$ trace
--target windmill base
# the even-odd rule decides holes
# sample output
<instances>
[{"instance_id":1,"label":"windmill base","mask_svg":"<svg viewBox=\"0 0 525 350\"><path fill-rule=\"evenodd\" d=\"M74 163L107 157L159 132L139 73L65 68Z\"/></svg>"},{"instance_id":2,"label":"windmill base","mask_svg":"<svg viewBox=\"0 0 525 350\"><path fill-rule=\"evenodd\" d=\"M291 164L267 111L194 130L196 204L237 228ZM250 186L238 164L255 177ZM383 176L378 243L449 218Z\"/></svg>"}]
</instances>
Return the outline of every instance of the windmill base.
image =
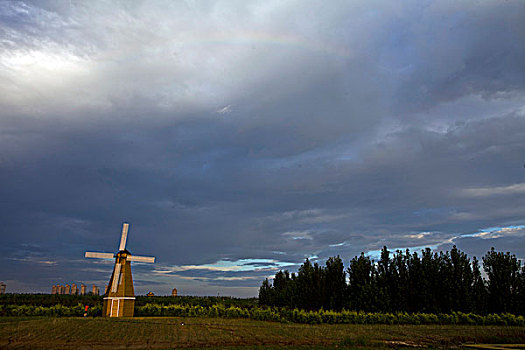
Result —
<instances>
[{"instance_id":1,"label":"windmill base","mask_svg":"<svg viewBox=\"0 0 525 350\"><path fill-rule=\"evenodd\" d=\"M103 317L133 317L134 311L135 297L104 297L103 308Z\"/></svg>"}]
</instances>

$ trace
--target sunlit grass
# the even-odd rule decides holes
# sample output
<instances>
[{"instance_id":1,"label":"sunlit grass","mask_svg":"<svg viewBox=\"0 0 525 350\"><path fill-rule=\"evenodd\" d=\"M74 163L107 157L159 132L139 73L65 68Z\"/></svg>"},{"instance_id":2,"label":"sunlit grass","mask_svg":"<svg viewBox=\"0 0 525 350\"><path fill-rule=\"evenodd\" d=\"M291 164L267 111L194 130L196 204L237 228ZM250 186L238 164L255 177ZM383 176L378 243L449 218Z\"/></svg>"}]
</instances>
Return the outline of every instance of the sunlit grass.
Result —
<instances>
[{"instance_id":1,"label":"sunlit grass","mask_svg":"<svg viewBox=\"0 0 525 350\"><path fill-rule=\"evenodd\" d=\"M288 324L240 319L208 318L203 317L183 318L172 318L156 317L121 319L95 318L46 318L40 317L26 318L8 317L0 319L0 348L48 348L75 349L82 347L99 349L132 347L137 348L190 348L194 347L225 348L247 347L252 348L330 348L336 345L340 348L384 348L412 346L443 348L470 343L525 343L525 327L495 326L411 325L318 325Z\"/></svg>"}]
</instances>

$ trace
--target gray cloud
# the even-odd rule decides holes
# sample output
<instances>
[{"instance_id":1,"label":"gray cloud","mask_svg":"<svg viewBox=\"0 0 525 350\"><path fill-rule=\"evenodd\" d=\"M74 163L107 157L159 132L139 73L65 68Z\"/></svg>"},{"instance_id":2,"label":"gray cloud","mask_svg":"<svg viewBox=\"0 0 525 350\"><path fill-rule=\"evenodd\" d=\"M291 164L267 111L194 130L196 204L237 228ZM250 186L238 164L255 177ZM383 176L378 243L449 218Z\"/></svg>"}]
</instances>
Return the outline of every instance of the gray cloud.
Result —
<instances>
[{"instance_id":1,"label":"gray cloud","mask_svg":"<svg viewBox=\"0 0 525 350\"><path fill-rule=\"evenodd\" d=\"M10 287L22 291L47 291L52 283L76 279L104 285L112 265L81 260L85 250L113 252L117 246L121 221L131 222L128 246L132 253L157 256L158 266L136 264L134 269L137 292L169 293L175 284L182 294L255 295L260 281L278 268L295 269L306 256L321 260L339 253L346 261L362 251L373 252L385 245L396 248L431 246L448 250L452 243L479 257L492 246L522 255L523 236L519 234L485 237L471 235L486 228L523 226L523 200L525 132L525 84L524 5L519 2L359 2L249 2L54 2L0 2L0 203L2 274ZM229 271L187 267L242 261L243 269Z\"/></svg>"}]
</instances>

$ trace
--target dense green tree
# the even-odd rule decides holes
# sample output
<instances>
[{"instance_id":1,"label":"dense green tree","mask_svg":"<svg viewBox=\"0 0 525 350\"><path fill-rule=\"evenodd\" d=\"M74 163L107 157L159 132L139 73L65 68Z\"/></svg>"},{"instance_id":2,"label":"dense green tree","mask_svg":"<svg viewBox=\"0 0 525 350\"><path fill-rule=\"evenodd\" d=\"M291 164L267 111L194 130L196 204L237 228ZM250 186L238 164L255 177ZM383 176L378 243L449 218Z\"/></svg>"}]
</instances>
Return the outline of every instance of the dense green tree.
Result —
<instances>
[{"instance_id":1,"label":"dense green tree","mask_svg":"<svg viewBox=\"0 0 525 350\"><path fill-rule=\"evenodd\" d=\"M331 310L339 310L343 308L346 291L346 275L343 262L341 258L338 256L336 257L331 257L326 261L325 276L325 299L324 308Z\"/></svg>"},{"instance_id":2,"label":"dense green tree","mask_svg":"<svg viewBox=\"0 0 525 350\"><path fill-rule=\"evenodd\" d=\"M452 280L452 287L451 291L453 296L451 299L451 311L458 311L467 312L472 309L472 298L473 274L470 260L464 252L459 251L455 245L454 245L450 253L451 260Z\"/></svg>"},{"instance_id":3,"label":"dense green tree","mask_svg":"<svg viewBox=\"0 0 525 350\"><path fill-rule=\"evenodd\" d=\"M348 294L348 304L352 309L370 311L377 309L377 305L375 304L376 296L375 283L374 279L375 275L375 266L372 260L362 252L359 257L355 257L350 261L350 265L347 270L349 277Z\"/></svg>"},{"instance_id":4,"label":"dense green tree","mask_svg":"<svg viewBox=\"0 0 525 350\"><path fill-rule=\"evenodd\" d=\"M440 309L441 304L439 299L442 295L443 285L440 270L440 260L438 254L432 252L431 248L426 248L422 252L421 264L422 268L421 285L421 292L424 297L423 305L421 305L421 311L426 312L434 313L443 311Z\"/></svg>"},{"instance_id":5,"label":"dense green tree","mask_svg":"<svg viewBox=\"0 0 525 350\"><path fill-rule=\"evenodd\" d=\"M273 295L273 289L267 277L262 283L261 287L259 289L259 294L258 298L259 300L259 305L273 305L273 298L272 293Z\"/></svg>"},{"instance_id":6,"label":"dense green tree","mask_svg":"<svg viewBox=\"0 0 525 350\"><path fill-rule=\"evenodd\" d=\"M314 268L308 258L299 268L296 280L297 288L296 287L297 297L297 307L305 309L315 309L314 304L318 303L315 300L316 295L315 291L316 287L314 281Z\"/></svg>"},{"instance_id":7,"label":"dense green tree","mask_svg":"<svg viewBox=\"0 0 525 350\"><path fill-rule=\"evenodd\" d=\"M485 282L482 277L480 269L479 262L476 257L474 257L472 263L473 278L472 291L472 311L478 314L486 314L487 310L487 292Z\"/></svg>"},{"instance_id":8,"label":"dense green tree","mask_svg":"<svg viewBox=\"0 0 525 350\"><path fill-rule=\"evenodd\" d=\"M472 298L473 274L470 260L466 254L458 250L455 245L450 252L440 253L439 259L440 269L440 279L441 285L439 299L439 308L441 312L461 311L464 312L472 310Z\"/></svg>"},{"instance_id":9,"label":"dense green tree","mask_svg":"<svg viewBox=\"0 0 525 350\"><path fill-rule=\"evenodd\" d=\"M377 268L375 282L375 296L377 300L377 307L379 311L391 311L391 302L393 287L393 278L391 270L392 266L391 267L390 253L385 245L381 251L380 258L377 264Z\"/></svg>"},{"instance_id":10,"label":"dense green tree","mask_svg":"<svg viewBox=\"0 0 525 350\"><path fill-rule=\"evenodd\" d=\"M483 267L488 278L485 282L480 271L479 261L474 257L471 262L469 257L454 246L450 251L437 253L428 248L424 249L419 257L417 252L411 253L408 249L404 252L399 250L392 254L386 247L382 247L380 260L376 263L363 253L353 258L345 272L343 261L339 256L328 258L324 267L307 259L300 267L297 274L281 271L276 273L272 285L268 279L264 280L259 291L259 305L270 305L313 310L321 308L335 310L345 308L364 311L450 313L451 311L474 312L479 314L509 312L525 314L525 268L514 254L497 252L492 248L483 258ZM346 278L348 272L348 284Z\"/></svg>"},{"instance_id":11,"label":"dense green tree","mask_svg":"<svg viewBox=\"0 0 525 350\"><path fill-rule=\"evenodd\" d=\"M287 305L286 294L287 286L287 282L285 274L283 271L279 271L275 276L273 283L273 287L274 295L273 305L281 307Z\"/></svg>"},{"instance_id":12,"label":"dense green tree","mask_svg":"<svg viewBox=\"0 0 525 350\"><path fill-rule=\"evenodd\" d=\"M505 253L501 252L496 252L493 247L483 258L483 263L484 269L488 277L488 312L515 312L519 303L518 298L520 279L519 275L521 262L517 259L515 255L511 255L510 252Z\"/></svg>"},{"instance_id":13,"label":"dense green tree","mask_svg":"<svg viewBox=\"0 0 525 350\"><path fill-rule=\"evenodd\" d=\"M390 283L390 311L406 311L408 306L408 302L407 298L409 293L409 285L408 264L407 262L409 254L408 249L405 256L401 250L398 250L395 254L391 261L391 267L390 269L392 276Z\"/></svg>"},{"instance_id":14,"label":"dense green tree","mask_svg":"<svg viewBox=\"0 0 525 350\"><path fill-rule=\"evenodd\" d=\"M518 291L517 292L517 303L516 307L517 311L514 313L522 314L520 315L525 315L525 264L524 264L519 275Z\"/></svg>"},{"instance_id":15,"label":"dense green tree","mask_svg":"<svg viewBox=\"0 0 525 350\"><path fill-rule=\"evenodd\" d=\"M313 266L314 267L313 274L313 297L310 303L310 308L314 309L318 309L324 306L326 301L326 284L325 271L323 267L316 262Z\"/></svg>"}]
</instances>

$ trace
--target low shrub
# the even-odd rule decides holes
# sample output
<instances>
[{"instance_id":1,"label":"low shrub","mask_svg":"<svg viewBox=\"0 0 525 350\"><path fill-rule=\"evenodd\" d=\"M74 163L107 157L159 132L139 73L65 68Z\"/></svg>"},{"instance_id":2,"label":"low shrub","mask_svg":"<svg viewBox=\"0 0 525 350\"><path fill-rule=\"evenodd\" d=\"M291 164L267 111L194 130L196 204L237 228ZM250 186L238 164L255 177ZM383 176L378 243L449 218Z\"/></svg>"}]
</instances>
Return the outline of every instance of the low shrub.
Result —
<instances>
[{"instance_id":1,"label":"low shrub","mask_svg":"<svg viewBox=\"0 0 525 350\"><path fill-rule=\"evenodd\" d=\"M144 317L153 316L182 317L209 317L242 318L265 321L284 322L311 324L406 324L414 325L425 324L434 324L449 325L453 324L468 325L502 325L525 326L525 317L508 313L502 314L490 314L485 316L468 313L454 312L450 314L409 313L401 312L393 314L389 313L368 313L344 310L340 311L308 311L300 309L292 309L272 307L256 307L244 308L231 305L227 307L221 303L208 306L181 304L165 304L148 303L141 306L135 306L135 315ZM79 303L73 306L66 306L59 304L51 306L19 305L0 305L0 316L40 316L63 317L78 317L84 314L84 305ZM88 317L101 316L103 307L99 304L88 308Z\"/></svg>"}]
</instances>

